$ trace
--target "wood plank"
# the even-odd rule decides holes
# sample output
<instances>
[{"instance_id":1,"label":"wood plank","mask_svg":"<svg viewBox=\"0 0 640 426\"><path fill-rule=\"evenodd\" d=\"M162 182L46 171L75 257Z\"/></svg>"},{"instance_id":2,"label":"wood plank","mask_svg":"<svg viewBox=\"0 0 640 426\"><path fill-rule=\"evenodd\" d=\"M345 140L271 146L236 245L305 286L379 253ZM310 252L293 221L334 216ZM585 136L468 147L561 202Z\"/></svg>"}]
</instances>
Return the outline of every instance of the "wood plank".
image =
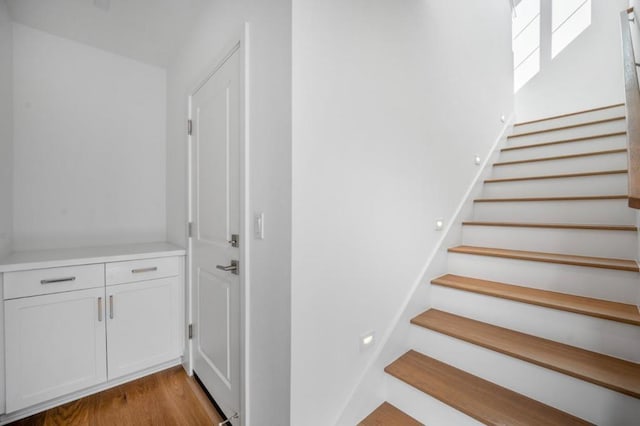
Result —
<instances>
[{"instance_id":1,"label":"wood plank","mask_svg":"<svg viewBox=\"0 0 640 426\"><path fill-rule=\"evenodd\" d=\"M629 259L621 259L594 257L552 253L515 250L482 247L466 246L462 245L457 247L449 248L449 252L484 256L505 258L521 260L578 266L638 272L640 270L636 261Z\"/></svg>"},{"instance_id":2,"label":"wood plank","mask_svg":"<svg viewBox=\"0 0 640 426\"><path fill-rule=\"evenodd\" d=\"M432 284L456 289L515 301L590 316L633 325L640 325L640 313L637 306L591 298L537 289L462 276L447 274L431 281Z\"/></svg>"},{"instance_id":3,"label":"wood plank","mask_svg":"<svg viewBox=\"0 0 640 426\"><path fill-rule=\"evenodd\" d=\"M620 131L622 132L617 132L602 134L587 136L548 142L534 144L502 148L500 152L542 147L553 145L568 143L583 141L597 139L609 137L626 135L627 131Z\"/></svg>"},{"instance_id":4,"label":"wood plank","mask_svg":"<svg viewBox=\"0 0 640 426\"><path fill-rule=\"evenodd\" d=\"M383 402L380 406L358 424L358 426L420 426L424 424L414 419L391 404L387 402Z\"/></svg>"},{"instance_id":5,"label":"wood plank","mask_svg":"<svg viewBox=\"0 0 640 426\"><path fill-rule=\"evenodd\" d=\"M640 364L589 351L568 345L484 323L438 310L431 309L412 319L411 323L473 344L583 380L640 399Z\"/></svg>"},{"instance_id":6,"label":"wood plank","mask_svg":"<svg viewBox=\"0 0 640 426\"><path fill-rule=\"evenodd\" d=\"M549 197L524 197L502 198L484 198L476 199L473 201L479 203L498 202L534 202L557 201L590 201L605 200L626 199L627 195L620 194L618 195L609 195L587 196L571 196Z\"/></svg>"},{"instance_id":7,"label":"wood plank","mask_svg":"<svg viewBox=\"0 0 640 426\"><path fill-rule=\"evenodd\" d=\"M609 118L580 123L562 126L553 128L537 130L533 131L515 134L510 135L506 138L510 139L519 137L532 135L550 132L570 129L592 125L602 124L610 122L623 120L627 117L623 116L618 116Z\"/></svg>"},{"instance_id":8,"label":"wood plank","mask_svg":"<svg viewBox=\"0 0 640 426\"><path fill-rule=\"evenodd\" d=\"M483 183L493 183L510 182L523 181L534 180L557 179L585 177L598 176L620 174L625 174L629 171L622 169L620 170L615 170L592 172L588 172L565 174L548 175L544 175L521 177L509 178L487 179Z\"/></svg>"},{"instance_id":9,"label":"wood plank","mask_svg":"<svg viewBox=\"0 0 640 426\"><path fill-rule=\"evenodd\" d=\"M606 150L601 151L597 151L586 153L564 155L560 156L542 157L530 159L522 160L518 160L503 162L497 162L492 165L495 166L502 166L535 162L552 161L568 159L585 157L603 155L607 155L627 152L627 149L623 148L618 149Z\"/></svg>"},{"instance_id":10,"label":"wood plank","mask_svg":"<svg viewBox=\"0 0 640 426\"><path fill-rule=\"evenodd\" d=\"M570 224L549 223L499 222L475 221L465 221L461 223L465 226L486 226L509 227L525 227L538 228L561 229L601 230L610 231L628 231L637 232L638 230L637 226L625 225L609 225L587 224L576 224L568 223Z\"/></svg>"},{"instance_id":11,"label":"wood plank","mask_svg":"<svg viewBox=\"0 0 640 426\"><path fill-rule=\"evenodd\" d=\"M572 425L586 425L590 423L576 417L463 371L423 354L410 350L384 369L387 373L450 406L487 425L533 426Z\"/></svg>"},{"instance_id":12,"label":"wood plank","mask_svg":"<svg viewBox=\"0 0 640 426\"><path fill-rule=\"evenodd\" d=\"M628 187L629 195L628 205L633 208L640 209L640 89L638 81L637 67L636 62L631 34L629 19L629 10L620 13L624 75L625 85L626 113L629 117L627 124L627 138L629 153L629 163L628 167L630 171Z\"/></svg>"},{"instance_id":13,"label":"wood plank","mask_svg":"<svg viewBox=\"0 0 640 426\"><path fill-rule=\"evenodd\" d=\"M561 118L592 112L623 106L625 103L616 104L600 107L569 113L561 114L528 121L524 122L515 123L514 126L518 126L546 121Z\"/></svg>"},{"instance_id":14,"label":"wood plank","mask_svg":"<svg viewBox=\"0 0 640 426\"><path fill-rule=\"evenodd\" d=\"M160 372L48 410L13 423L18 426L75 425L107 426L168 425L186 425L201 426L216 424L222 420L211 403L197 383L187 375L181 365Z\"/></svg>"}]
</instances>

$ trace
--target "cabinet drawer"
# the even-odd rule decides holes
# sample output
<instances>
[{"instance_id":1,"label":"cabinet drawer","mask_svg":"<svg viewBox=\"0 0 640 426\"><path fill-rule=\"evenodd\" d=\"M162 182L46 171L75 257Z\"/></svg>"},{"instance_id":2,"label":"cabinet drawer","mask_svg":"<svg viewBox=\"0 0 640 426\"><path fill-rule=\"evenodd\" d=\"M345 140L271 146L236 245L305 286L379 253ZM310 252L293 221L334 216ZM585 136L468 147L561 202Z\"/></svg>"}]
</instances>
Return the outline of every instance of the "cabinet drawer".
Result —
<instances>
[{"instance_id":1,"label":"cabinet drawer","mask_svg":"<svg viewBox=\"0 0 640 426\"><path fill-rule=\"evenodd\" d=\"M176 257L168 257L164 258L159 258L119 262L106 263L106 285L112 285L175 276L179 275L180 270L179 265L180 258Z\"/></svg>"},{"instance_id":2,"label":"cabinet drawer","mask_svg":"<svg viewBox=\"0 0 640 426\"><path fill-rule=\"evenodd\" d=\"M87 265L41 269L15 272L8 272L4 274L4 300L10 299L78 290L104 286L104 264Z\"/></svg>"}]
</instances>

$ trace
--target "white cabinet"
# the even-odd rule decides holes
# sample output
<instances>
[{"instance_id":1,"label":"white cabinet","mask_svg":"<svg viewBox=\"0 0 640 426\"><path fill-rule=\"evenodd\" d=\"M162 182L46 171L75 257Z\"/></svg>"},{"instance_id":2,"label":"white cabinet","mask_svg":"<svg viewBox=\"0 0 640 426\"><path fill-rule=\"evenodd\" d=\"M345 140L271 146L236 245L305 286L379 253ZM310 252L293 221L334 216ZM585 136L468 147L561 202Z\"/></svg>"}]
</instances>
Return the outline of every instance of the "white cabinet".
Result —
<instances>
[{"instance_id":1,"label":"white cabinet","mask_svg":"<svg viewBox=\"0 0 640 426\"><path fill-rule=\"evenodd\" d=\"M10 412L106 381L106 351L104 305L104 288L90 289L9 300L5 304L6 410Z\"/></svg>"},{"instance_id":2,"label":"white cabinet","mask_svg":"<svg viewBox=\"0 0 640 426\"><path fill-rule=\"evenodd\" d=\"M180 335L182 331L181 322L181 305L175 302L181 299L181 287L177 278L165 278L133 283L107 286L107 321L108 363L109 379L114 379L157 364L179 357L182 351Z\"/></svg>"},{"instance_id":3,"label":"white cabinet","mask_svg":"<svg viewBox=\"0 0 640 426\"><path fill-rule=\"evenodd\" d=\"M151 370L180 362L184 345L184 250L165 244L159 246L165 250L143 252L139 246L130 249L134 254L114 253L110 256L88 257L73 265L73 259L39 262L19 262L7 265L0 262L0 282L3 291L4 317L5 392L6 414L37 405L41 409L55 405L55 398L86 395L120 382L136 378ZM54 252L47 257L60 256Z\"/></svg>"}]
</instances>

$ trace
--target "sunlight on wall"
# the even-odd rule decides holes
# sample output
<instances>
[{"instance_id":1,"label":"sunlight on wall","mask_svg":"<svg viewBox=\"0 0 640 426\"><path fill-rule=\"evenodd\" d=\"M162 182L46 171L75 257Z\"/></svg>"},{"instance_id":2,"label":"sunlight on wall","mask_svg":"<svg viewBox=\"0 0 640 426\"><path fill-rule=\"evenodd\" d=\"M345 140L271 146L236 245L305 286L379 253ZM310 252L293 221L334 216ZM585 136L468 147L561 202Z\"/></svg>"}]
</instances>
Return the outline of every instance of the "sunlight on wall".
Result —
<instances>
[{"instance_id":1,"label":"sunlight on wall","mask_svg":"<svg viewBox=\"0 0 640 426\"><path fill-rule=\"evenodd\" d=\"M523 0L516 7L512 27L512 43L514 66L514 90L515 92L540 71L540 0Z\"/></svg>"},{"instance_id":2,"label":"sunlight on wall","mask_svg":"<svg viewBox=\"0 0 640 426\"><path fill-rule=\"evenodd\" d=\"M591 25L591 0L554 0L552 3L552 59L558 54L587 28Z\"/></svg>"}]
</instances>

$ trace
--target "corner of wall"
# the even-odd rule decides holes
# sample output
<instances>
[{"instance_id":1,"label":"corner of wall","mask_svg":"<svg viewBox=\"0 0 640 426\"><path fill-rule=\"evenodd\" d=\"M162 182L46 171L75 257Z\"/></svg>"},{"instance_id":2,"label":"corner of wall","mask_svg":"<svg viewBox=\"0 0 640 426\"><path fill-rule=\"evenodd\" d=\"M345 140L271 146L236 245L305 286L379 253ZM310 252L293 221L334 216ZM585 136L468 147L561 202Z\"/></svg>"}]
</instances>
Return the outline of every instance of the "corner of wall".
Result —
<instances>
[{"instance_id":1,"label":"corner of wall","mask_svg":"<svg viewBox=\"0 0 640 426\"><path fill-rule=\"evenodd\" d=\"M2 0L0 4L0 201L0 258L11 251L12 247L13 207L13 30L11 20L6 2Z\"/></svg>"}]
</instances>

